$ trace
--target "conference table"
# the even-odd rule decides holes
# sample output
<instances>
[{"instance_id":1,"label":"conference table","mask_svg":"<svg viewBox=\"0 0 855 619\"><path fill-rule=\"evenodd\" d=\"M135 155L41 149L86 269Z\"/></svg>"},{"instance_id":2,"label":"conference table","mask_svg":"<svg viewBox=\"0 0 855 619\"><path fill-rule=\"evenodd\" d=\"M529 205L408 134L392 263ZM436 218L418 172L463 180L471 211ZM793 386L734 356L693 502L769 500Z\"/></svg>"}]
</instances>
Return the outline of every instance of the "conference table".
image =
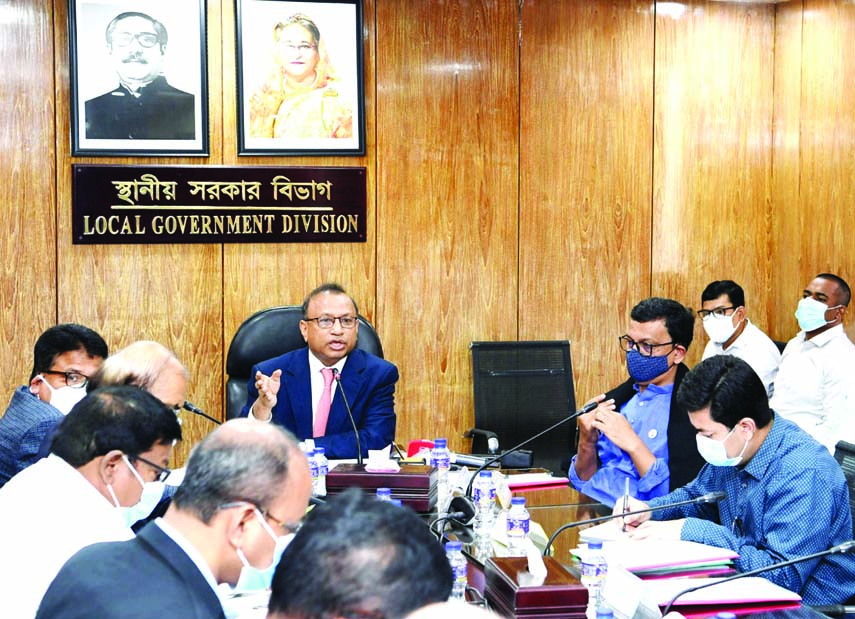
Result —
<instances>
[{"instance_id":1,"label":"conference table","mask_svg":"<svg viewBox=\"0 0 855 619\"><path fill-rule=\"evenodd\" d=\"M525 496L532 522L540 525L547 537L567 523L599 517L611 513L609 508L586 496L568 485L526 489L522 491L514 490L514 494ZM565 529L553 542L553 561L549 562L550 580L561 583L560 590L555 596L573 597L576 601L576 609L571 612L557 612L544 609L520 609L515 613L513 609L497 607L495 600L491 600L492 609L507 616L528 617L584 619L584 603L587 599L587 593L578 581L578 564L570 552L579 545L580 527ZM506 580L514 581L514 573L525 572L525 558L496 558L490 556L493 546L475 542L470 529L452 525L445 530L446 537L464 542L464 552L469 562L469 584L483 596L489 588L487 581L492 570L494 583L497 570L504 570ZM693 608L691 617L712 617L718 612L725 610L737 613L740 618L765 619L826 619L826 616L809 607L803 606L766 610L739 608L730 608L724 605L709 606L709 610ZM552 578L552 569L563 571L557 580ZM583 603L579 609L579 599Z\"/></svg>"}]
</instances>

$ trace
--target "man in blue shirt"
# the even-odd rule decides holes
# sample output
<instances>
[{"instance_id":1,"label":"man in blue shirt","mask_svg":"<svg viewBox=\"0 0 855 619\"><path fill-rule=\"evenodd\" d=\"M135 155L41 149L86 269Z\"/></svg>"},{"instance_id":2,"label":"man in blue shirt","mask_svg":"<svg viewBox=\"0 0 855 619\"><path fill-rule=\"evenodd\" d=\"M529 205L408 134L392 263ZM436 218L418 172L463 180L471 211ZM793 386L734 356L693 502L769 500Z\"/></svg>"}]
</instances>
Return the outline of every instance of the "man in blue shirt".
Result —
<instances>
[{"instance_id":1,"label":"man in blue shirt","mask_svg":"<svg viewBox=\"0 0 855 619\"><path fill-rule=\"evenodd\" d=\"M579 418L579 451L570 464L569 477L575 488L594 499L611 506L624 494L628 479L630 495L643 500L663 495L693 479L703 464L693 442L694 431L683 408L679 407L672 396L688 369L682 362L693 339L694 315L688 308L671 299L654 297L643 300L632 309L627 334L618 339L625 354L630 379L610 392L594 399L601 401L597 409Z\"/></svg>"},{"instance_id":2,"label":"man in blue shirt","mask_svg":"<svg viewBox=\"0 0 855 619\"><path fill-rule=\"evenodd\" d=\"M770 410L762 381L745 361L731 356L715 356L705 360L687 375L678 392L678 400L687 410L696 435L698 449L708 463L693 482L665 496L647 502L649 506L662 506L721 490L728 495L717 504L702 504L662 509L651 516L664 522L651 521L648 513L625 518L633 537L657 537L695 541L739 552L735 565L742 572L825 550L850 539L853 533L848 490L843 472L825 448L790 421L776 415ZM764 573L764 578L801 595L805 604L841 604L855 596L855 562L851 557L835 554ZM646 508L642 502L630 501L633 510Z\"/></svg>"}]
</instances>

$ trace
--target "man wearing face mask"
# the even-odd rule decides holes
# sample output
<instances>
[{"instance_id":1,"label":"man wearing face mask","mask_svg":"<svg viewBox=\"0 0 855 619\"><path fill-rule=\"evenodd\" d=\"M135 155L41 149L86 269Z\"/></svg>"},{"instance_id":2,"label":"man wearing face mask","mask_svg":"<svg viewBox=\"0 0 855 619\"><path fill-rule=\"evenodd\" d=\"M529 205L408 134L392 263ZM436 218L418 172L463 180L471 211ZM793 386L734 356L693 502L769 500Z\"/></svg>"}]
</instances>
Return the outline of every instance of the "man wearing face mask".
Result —
<instances>
[{"instance_id":1,"label":"man wearing face mask","mask_svg":"<svg viewBox=\"0 0 855 619\"><path fill-rule=\"evenodd\" d=\"M594 499L611 506L623 495L628 483L631 496L644 499L660 496L692 480L703 463L692 441L693 431L683 408L679 407L672 396L688 369L682 362L693 339L694 314L675 300L653 297L640 302L632 309L628 332L619 338L620 347L624 351L630 379L610 392L594 399L600 402L597 409L579 418L579 451L570 463L569 478L575 488Z\"/></svg>"},{"instance_id":2,"label":"man wearing face mask","mask_svg":"<svg viewBox=\"0 0 855 619\"><path fill-rule=\"evenodd\" d=\"M690 540L736 551L739 556L734 562L737 571L748 571L788 559L819 552L852 539L852 524L848 491L843 471L829 453L796 425L770 410L763 385L753 370L743 360L730 356L715 356L700 363L685 378L677 394L697 432L697 447L707 463L694 481L668 495L644 502L630 500L631 511L689 500L715 491L727 494L720 502L680 506L625 518L632 537ZM811 605L842 604L855 595L855 563L849 555L837 554L767 572L761 576L802 596L802 603Z\"/></svg>"},{"instance_id":3,"label":"man wearing face mask","mask_svg":"<svg viewBox=\"0 0 855 619\"><path fill-rule=\"evenodd\" d=\"M174 617L208 619L225 617L217 592L218 583L235 584L235 592L246 593L269 587L278 560L305 512L311 493L311 479L307 461L291 434L279 426L248 419L234 419L218 427L194 448L187 464L185 478L165 516L150 523L132 541L100 544L85 548L69 560L51 584L39 608L37 618L64 619L133 619Z\"/></svg>"},{"instance_id":4,"label":"man wearing face mask","mask_svg":"<svg viewBox=\"0 0 855 619\"><path fill-rule=\"evenodd\" d=\"M70 411L72 407L86 395L87 382L108 355L108 346L99 334L84 326L70 323L53 326L40 335L34 346L34 361L29 383L18 388L14 393L7 409L0 421L0 488L16 474L40 459L38 452L40 444L50 429Z\"/></svg>"},{"instance_id":5,"label":"man wearing face mask","mask_svg":"<svg viewBox=\"0 0 855 619\"><path fill-rule=\"evenodd\" d=\"M776 413L796 423L833 453L838 440L855 441L855 347L844 331L842 323L851 295L849 286L841 277L828 273L822 273L814 278L806 287L795 314L801 330L787 345L783 354L776 381L776 387L770 405Z\"/></svg>"},{"instance_id":6,"label":"man wearing face mask","mask_svg":"<svg viewBox=\"0 0 855 619\"><path fill-rule=\"evenodd\" d=\"M64 420L53 442L51 454L17 475L0 490L0 546L3 550L3 559L0 563L0 606L3 616L22 618L33 617L44 592L65 561L81 548L100 541L131 539L133 535L125 520L122 509L138 503L146 485L165 478L174 442L181 439L181 430L173 412L148 393L132 386L113 386L94 391L76 405Z\"/></svg>"},{"instance_id":7,"label":"man wearing face mask","mask_svg":"<svg viewBox=\"0 0 855 619\"><path fill-rule=\"evenodd\" d=\"M705 331L710 339L703 353L703 359L720 354L732 355L745 360L760 377L770 398L774 389L774 384L781 358L781 354L774 342L748 319L743 289L731 279L711 282L702 293L702 308L698 313Z\"/></svg>"}]
</instances>

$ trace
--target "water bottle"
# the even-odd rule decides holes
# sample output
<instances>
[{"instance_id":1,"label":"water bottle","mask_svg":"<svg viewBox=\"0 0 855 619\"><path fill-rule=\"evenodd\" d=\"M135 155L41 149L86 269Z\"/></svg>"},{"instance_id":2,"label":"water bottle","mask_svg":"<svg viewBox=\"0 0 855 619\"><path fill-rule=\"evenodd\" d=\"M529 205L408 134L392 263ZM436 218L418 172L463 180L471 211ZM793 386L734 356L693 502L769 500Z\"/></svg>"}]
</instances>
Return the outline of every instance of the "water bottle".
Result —
<instances>
[{"instance_id":1,"label":"water bottle","mask_svg":"<svg viewBox=\"0 0 855 619\"><path fill-rule=\"evenodd\" d=\"M326 496L327 492L326 487L326 478L328 473L329 465L328 460L325 455L325 448L319 447L314 448L314 456L317 468L317 476L313 478L313 494L316 496Z\"/></svg>"},{"instance_id":2,"label":"water bottle","mask_svg":"<svg viewBox=\"0 0 855 619\"><path fill-rule=\"evenodd\" d=\"M381 501L391 501L391 489L387 487L378 487L376 491L376 498Z\"/></svg>"},{"instance_id":3,"label":"water bottle","mask_svg":"<svg viewBox=\"0 0 855 619\"><path fill-rule=\"evenodd\" d=\"M508 556L526 556L526 541L529 533L530 517L529 513L525 506L527 500L523 497L513 497L511 507L507 515Z\"/></svg>"},{"instance_id":4,"label":"water bottle","mask_svg":"<svg viewBox=\"0 0 855 619\"><path fill-rule=\"evenodd\" d=\"M467 574L467 561L462 552L462 542L458 541L449 541L445 545L446 554L453 573L453 584L450 599L465 601L465 592L468 581Z\"/></svg>"},{"instance_id":5,"label":"water bottle","mask_svg":"<svg viewBox=\"0 0 855 619\"><path fill-rule=\"evenodd\" d=\"M602 547L602 540L589 540L587 550L581 562L581 581L588 591L588 604L586 614L587 619L596 619L597 611L602 605L602 593L608 571L608 567Z\"/></svg>"},{"instance_id":6,"label":"water bottle","mask_svg":"<svg viewBox=\"0 0 855 619\"><path fill-rule=\"evenodd\" d=\"M318 496L317 492L318 486L319 470L318 459L314 449L306 452L310 470L312 485L312 492L313 496Z\"/></svg>"},{"instance_id":7,"label":"water bottle","mask_svg":"<svg viewBox=\"0 0 855 619\"><path fill-rule=\"evenodd\" d=\"M473 526L473 530L476 537L489 537L493 527L494 521L494 507L496 492L491 471L481 471L473 485L473 501L475 505L475 514Z\"/></svg>"},{"instance_id":8,"label":"water bottle","mask_svg":"<svg viewBox=\"0 0 855 619\"><path fill-rule=\"evenodd\" d=\"M450 465L450 453L447 447L447 440L444 438L436 438L434 442L434 446L431 452L431 466L437 470L436 474L437 484L437 512L441 513L445 511L448 502L449 494L449 482L448 477Z\"/></svg>"}]
</instances>

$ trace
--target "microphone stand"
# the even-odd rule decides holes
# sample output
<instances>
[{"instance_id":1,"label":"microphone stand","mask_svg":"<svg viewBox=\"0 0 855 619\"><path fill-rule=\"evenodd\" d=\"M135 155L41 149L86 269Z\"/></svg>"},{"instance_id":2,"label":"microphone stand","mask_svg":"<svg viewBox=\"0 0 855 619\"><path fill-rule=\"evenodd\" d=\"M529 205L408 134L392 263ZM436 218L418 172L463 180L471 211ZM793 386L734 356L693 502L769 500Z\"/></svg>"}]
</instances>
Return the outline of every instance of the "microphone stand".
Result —
<instances>
[{"instance_id":1,"label":"microphone stand","mask_svg":"<svg viewBox=\"0 0 855 619\"><path fill-rule=\"evenodd\" d=\"M681 591L670 600L663 612L663 616L667 614L676 600L685 594L689 593L723 583L759 574L781 568L790 566L801 562L815 559L834 554L844 554L850 552L855 546L855 541L848 541L823 551L765 566L737 574L718 580L697 586Z\"/></svg>"},{"instance_id":2,"label":"microphone stand","mask_svg":"<svg viewBox=\"0 0 855 619\"><path fill-rule=\"evenodd\" d=\"M357 459L357 465L363 465L363 458L361 450L361 442L359 433L347 398L341 383L341 375L337 369L333 368L334 377L338 390L341 394L346 410L349 419L353 429L356 443Z\"/></svg>"},{"instance_id":3,"label":"microphone stand","mask_svg":"<svg viewBox=\"0 0 855 619\"><path fill-rule=\"evenodd\" d=\"M554 541L558 535L567 529L583 525L599 523L623 517L691 504L700 504L714 502L724 499L727 496L721 492L713 492L695 498L673 503L618 514L614 514L568 523L558 528L550 537L543 551L543 556L548 556L549 551Z\"/></svg>"}]
</instances>

